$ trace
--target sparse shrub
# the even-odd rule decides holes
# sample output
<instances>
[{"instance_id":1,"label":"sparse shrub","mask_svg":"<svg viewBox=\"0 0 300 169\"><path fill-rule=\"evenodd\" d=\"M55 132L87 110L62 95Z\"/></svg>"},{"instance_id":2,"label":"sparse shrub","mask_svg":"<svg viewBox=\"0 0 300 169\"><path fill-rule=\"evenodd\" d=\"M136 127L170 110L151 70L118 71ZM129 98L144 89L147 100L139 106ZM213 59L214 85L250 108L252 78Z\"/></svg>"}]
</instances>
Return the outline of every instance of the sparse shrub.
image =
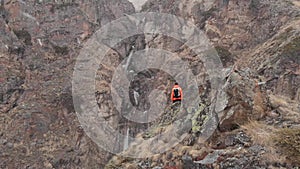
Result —
<instances>
[{"instance_id":1,"label":"sparse shrub","mask_svg":"<svg viewBox=\"0 0 300 169\"><path fill-rule=\"evenodd\" d=\"M272 139L273 135L276 130L277 129L272 126L270 126L261 122L255 121L250 121L246 124L241 126L242 130L243 128L247 134L251 137L254 144L257 144L265 146L272 146Z\"/></svg>"},{"instance_id":2,"label":"sparse shrub","mask_svg":"<svg viewBox=\"0 0 300 169\"><path fill-rule=\"evenodd\" d=\"M295 165L300 165L300 129L297 129L285 128L277 131L273 139L273 140L278 148L282 154L284 154L290 161L292 163Z\"/></svg>"}]
</instances>

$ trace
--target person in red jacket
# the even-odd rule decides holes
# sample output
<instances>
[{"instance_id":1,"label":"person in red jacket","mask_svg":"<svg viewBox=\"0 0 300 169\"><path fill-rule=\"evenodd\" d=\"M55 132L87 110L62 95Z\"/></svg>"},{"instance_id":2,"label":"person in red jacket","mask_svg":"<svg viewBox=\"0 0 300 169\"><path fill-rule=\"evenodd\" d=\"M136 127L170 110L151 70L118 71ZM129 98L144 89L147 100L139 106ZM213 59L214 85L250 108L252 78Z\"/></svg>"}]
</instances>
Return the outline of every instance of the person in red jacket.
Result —
<instances>
[{"instance_id":1,"label":"person in red jacket","mask_svg":"<svg viewBox=\"0 0 300 169\"><path fill-rule=\"evenodd\" d=\"M177 82L176 82L172 89L171 96L171 101L172 99L173 103L178 102L180 102L183 98L182 90L180 86L179 86Z\"/></svg>"}]
</instances>

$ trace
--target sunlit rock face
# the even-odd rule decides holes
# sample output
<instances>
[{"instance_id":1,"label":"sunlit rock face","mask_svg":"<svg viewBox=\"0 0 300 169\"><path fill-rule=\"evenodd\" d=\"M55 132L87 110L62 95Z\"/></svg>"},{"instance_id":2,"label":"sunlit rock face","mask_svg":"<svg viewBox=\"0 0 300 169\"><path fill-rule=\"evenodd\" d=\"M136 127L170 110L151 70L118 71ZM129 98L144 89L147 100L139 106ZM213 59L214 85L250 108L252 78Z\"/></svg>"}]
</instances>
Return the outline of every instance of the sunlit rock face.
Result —
<instances>
[{"instance_id":1,"label":"sunlit rock face","mask_svg":"<svg viewBox=\"0 0 300 169\"><path fill-rule=\"evenodd\" d=\"M146 0L129 0L129 2L131 2L134 6L137 12L141 10L143 5L148 1Z\"/></svg>"}]
</instances>

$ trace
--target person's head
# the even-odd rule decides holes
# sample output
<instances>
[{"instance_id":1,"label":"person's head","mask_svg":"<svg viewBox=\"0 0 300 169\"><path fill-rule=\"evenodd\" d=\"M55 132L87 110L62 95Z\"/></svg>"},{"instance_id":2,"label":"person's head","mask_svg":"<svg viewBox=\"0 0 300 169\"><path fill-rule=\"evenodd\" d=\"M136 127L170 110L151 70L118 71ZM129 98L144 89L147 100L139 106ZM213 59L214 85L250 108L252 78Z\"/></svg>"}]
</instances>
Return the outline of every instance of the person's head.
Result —
<instances>
[{"instance_id":1,"label":"person's head","mask_svg":"<svg viewBox=\"0 0 300 169\"><path fill-rule=\"evenodd\" d=\"M177 81L176 83L175 81L175 85L178 85Z\"/></svg>"}]
</instances>

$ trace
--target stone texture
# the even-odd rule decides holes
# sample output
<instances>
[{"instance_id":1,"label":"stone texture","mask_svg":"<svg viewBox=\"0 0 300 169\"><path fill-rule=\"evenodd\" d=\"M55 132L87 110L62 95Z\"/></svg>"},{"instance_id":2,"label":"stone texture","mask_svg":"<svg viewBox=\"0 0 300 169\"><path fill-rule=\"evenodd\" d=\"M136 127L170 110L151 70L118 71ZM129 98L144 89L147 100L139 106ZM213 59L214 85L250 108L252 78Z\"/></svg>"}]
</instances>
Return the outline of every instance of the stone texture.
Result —
<instances>
[{"instance_id":1,"label":"stone texture","mask_svg":"<svg viewBox=\"0 0 300 169\"><path fill-rule=\"evenodd\" d=\"M218 105L211 101L212 91L202 62L193 58L194 53L185 48L181 42L162 36L138 36L130 38L119 44L107 54L110 60L105 62L97 72L96 97L101 109L108 110L106 116L113 125L126 124L134 130L131 134L136 135L141 131L147 130L148 126L128 123L126 119L118 116L110 98L110 79L116 66L132 51L133 44L137 50L152 47L162 48L177 53L181 58L189 61L194 73L198 74L197 78L200 95L198 108L187 108L186 112L197 112L186 127L191 129L187 139L180 143L166 155L161 154L151 159L132 160L113 157L106 167L119 168L136 168L141 167L164 168L185 168L190 167L212 168L271 168L271 164L263 156L267 149L260 145L255 145L243 131L237 132L238 127L249 120L265 120L267 124L279 127L299 128L300 75L299 50L299 5L298 1L254 0L249 1L243 0L205 0L201 1L193 0L148 0L141 11L156 11L170 13L189 19L205 32L216 47L224 67L224 77ZM53 2L43 1L2 0L0 6L0 130L0 168L103 168L112 155L103 151L86 136L76 117L73 107L71 81L74 64L79 51L96 30L105 24L126 14L132 14L135 10L132 4L125 0L79 1L62 0ZM174 80L162 72L149 70L141 73L130 90L131 101L135 100L133 92L138 92L137 107L141 109L146 108L149 102L147 97L152 89L161 88L168 97ZM209 105L215 105L218 119L210 123L218 126L208 145L198 138L203 130L209 110ZM177 115L176 111L167 111L159 120L149 126L154 128L161 123L167 128ZM283 163L276 166L282 167L287 166ZM151 83L154 79L159 85ZM125 126L120 132L127 131ZM203 160L201 164L193 162ZM155 130L154 135L161 131Z\"/></svg>"},{"instance_id":2,"label":"stone texture","mask_svg":"<svg viewBox=\"0 0 300 169\"><path fill-rule=\"evenodd\" d=\"M77 129L79 124L74 111L72 98L71 83L73 68L77 56L85 41L102 25L125 14L134 13L134 7L127 1L91 1L87 2L79 1L18 1L14 0L10 1L1 1L0 10L1 15L0 22L0 104L1 138L5 144L1 144L0 148L5 154L1 153L0 168L102 168L110 155L102 151L83 133ZM98 8L101 12L97 13Z\"/></svg>"}]
</instances>

